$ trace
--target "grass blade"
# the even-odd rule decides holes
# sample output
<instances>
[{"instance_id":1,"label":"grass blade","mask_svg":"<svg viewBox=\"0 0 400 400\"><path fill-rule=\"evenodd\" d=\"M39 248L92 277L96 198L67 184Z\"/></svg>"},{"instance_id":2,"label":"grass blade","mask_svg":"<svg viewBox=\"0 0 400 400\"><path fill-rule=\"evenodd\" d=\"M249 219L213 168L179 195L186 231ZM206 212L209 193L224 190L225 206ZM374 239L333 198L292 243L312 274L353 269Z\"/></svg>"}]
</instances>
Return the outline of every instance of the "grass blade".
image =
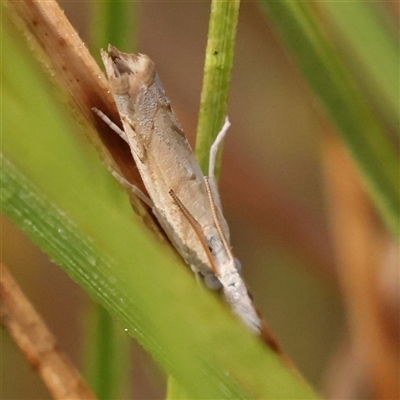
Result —
<instances>
[{"instance_id":1,"label":"grass blade","mask_svg":"<svg viewBox=\"0 0 400 400\"><path fill-rule=\"evenodd\" d=\"M399 239L400 203L399 170L399 163L394 151L386 136L382 124L374 113L349 72L331 44L320 29L312 12L311 5L307 3L287 1L271 2L262 0L261 6L270 17L288 47L291 51L308 83L321 100L331 118L334 122L344 142L348 148L361 172L367 189L389 230Z\"/></svg>"},{"instance_id":2,"label":"grass blade","mask_svg":"<svg viewBox=\"0 0 400 400\"><path fill-rule=\"evenodd\" d=\"M352 73L362 77L362 83L373 96L374 105L385 115L388 121L394 125L398 135L399 119L398 111L399 105L399 61L398 57L399 47L395 37L387 26L383 26L378 13L382 4L366 2L351 2L341 3L325 1L318 4L319 8L334 25L341 39L345 42L346 56L350 61Z\"/></svg>"},{"instance_id":3,"label":"grass blade","mask_svg":"<svg viewBox=\"0 0 400 400\"><path fill-rule=\"evenodd\" d=\"M208 174L208 168L209 150L217 134L222 127L227 111L227 105L229 89L229 85L233 60L234 47L240 2L239 0L227 1L212 0L211 11L205 61L202 92L201 97L195 149L196 157L204 174ZM217 177L219 168L217 163L217 173Z\"/></svg>"}]
</instances>

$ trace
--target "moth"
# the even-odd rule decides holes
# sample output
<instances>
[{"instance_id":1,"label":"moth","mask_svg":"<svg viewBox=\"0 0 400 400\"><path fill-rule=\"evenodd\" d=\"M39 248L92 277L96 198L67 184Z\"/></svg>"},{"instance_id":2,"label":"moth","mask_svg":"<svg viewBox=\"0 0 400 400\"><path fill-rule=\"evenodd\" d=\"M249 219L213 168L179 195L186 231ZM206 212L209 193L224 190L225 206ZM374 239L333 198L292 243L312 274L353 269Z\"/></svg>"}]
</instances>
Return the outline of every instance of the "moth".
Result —
<instances>
[{"instance_id":1,"label":"moth","mask_svg":"<svg viewBox=\"0 0 400 400\"><path fill-rule=\"evenodd\" d=\"M172 108L150 58L145 55L126 54L109 45L108 52L102 50L101 54L110 86L123 126L122 131L98 109L93 110L118 133L128 143L133 157L148 193L149 199L136 187L131 188L139 197L150 205L156 217L172 243L183 258L195 272L204 276L206 282L213 282L216 277L221 286L223 295L233 312L252 332L261 333L262 323L249 295L247 288L238 270L236 261L232 253L229 237L229 228L223 215L218 191L214 176L214 168L217 149L229 125L227 120L210 151L210 166L208 176L204 176L197 162L190 145Z\"/></svg>"}]
</instances>

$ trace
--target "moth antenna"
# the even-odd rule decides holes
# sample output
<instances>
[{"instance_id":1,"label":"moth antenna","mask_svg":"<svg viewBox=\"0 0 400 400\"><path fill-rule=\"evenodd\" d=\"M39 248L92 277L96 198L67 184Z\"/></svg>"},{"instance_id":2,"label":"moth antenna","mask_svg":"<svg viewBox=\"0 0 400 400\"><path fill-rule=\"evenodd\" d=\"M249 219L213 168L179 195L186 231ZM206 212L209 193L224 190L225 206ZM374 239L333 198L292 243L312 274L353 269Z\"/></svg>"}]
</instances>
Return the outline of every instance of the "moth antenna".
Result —
<instances>
[{"instance_id":1,"label":"moth antenna","mask_svg":"<svg viewBox=\"0 0 400 400\"><path fill-rule=\"evenodd\" d=\"M228 242L224 234L220 224L216 210L216 207L213 199L208 177L204 177L207 194L209 201L212 214L215 225L218 232L219 233L227 254L231 260L233 263L234 261L234 257L231 250Z\"/></svg>"},{"instance_id":2,"label":"moth antenna","mask_svg":"<svg viewBox=\"0 0 400 400\"><path fill-rule=\"evenodd\" d=\"M201 228L199 224L184 205L172 189L169 192L169 193L189 223L192 227L198 238L205 252L213 272L218 278L219 274L214 261L211 253L205 241Z\"/></svg>"}]
</instances>

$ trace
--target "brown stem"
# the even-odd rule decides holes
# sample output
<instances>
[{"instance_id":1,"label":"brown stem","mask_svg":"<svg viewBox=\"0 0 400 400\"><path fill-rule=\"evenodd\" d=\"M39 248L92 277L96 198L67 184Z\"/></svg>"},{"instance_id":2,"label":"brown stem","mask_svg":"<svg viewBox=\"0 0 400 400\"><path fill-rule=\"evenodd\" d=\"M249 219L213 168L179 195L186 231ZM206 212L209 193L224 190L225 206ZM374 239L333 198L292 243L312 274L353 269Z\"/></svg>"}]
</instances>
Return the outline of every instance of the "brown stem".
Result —
<instances>
[{"instance_id":1,"label":"brown stem","mask_svg":"<svg viewBox=\"0 0 400 400\"><path fill-rule=\"evenodd\" d=\"M49 76L52 76L62 96L75 112L75 117L86 127L85 131L107 165L124 176L127 180L146 192L142 181L133 161L129 148L91 109L95 107L103 112L116 123L120 123L120 119L105 76L83 42L55 0L28 0L16 1L4 0L5 11L16 27L22 32L35 56L42 64ZM160 232L155 223L151 212L145 209L135 196L130 196L131 203L136 211L153 231Z\"/></svg>"},{"instance_id":2,"label":"brown stem","mask_svg":"<svg viewBox=\"0 0 400 400\"><path fill-rule=\"evenodd\" d=\"M1 323L20 350L24 355L31 366L38 371L54 399L83 399L88 400L96 398L84 381L79 372L64 353L59 350L55 338L18 286L5 266L0 263L0 309Z\"/></svg>"},{"instance_id":3,"label":"brown stem","mask_svg":"<svg viewBox=\"0 0 400 400\"><path fill-rule=\"evenodd\" d=\"M368 387L373 398L388 399L398 398L400 392L399 373L400 358L399 349L400 340L399 307L399 287L398 252L397 244L391 242L376 215L370 200L362 187L360 178L351 159L338 139L334 135L327 137L324 145L327 182L329 182L329 195L332 225L338 262L338 274L344 297L350 331L352 350L362 364L363 381L368 383ZM388 253L394 250L393 256L388 258Z\"/></svg>"}]
</instances>

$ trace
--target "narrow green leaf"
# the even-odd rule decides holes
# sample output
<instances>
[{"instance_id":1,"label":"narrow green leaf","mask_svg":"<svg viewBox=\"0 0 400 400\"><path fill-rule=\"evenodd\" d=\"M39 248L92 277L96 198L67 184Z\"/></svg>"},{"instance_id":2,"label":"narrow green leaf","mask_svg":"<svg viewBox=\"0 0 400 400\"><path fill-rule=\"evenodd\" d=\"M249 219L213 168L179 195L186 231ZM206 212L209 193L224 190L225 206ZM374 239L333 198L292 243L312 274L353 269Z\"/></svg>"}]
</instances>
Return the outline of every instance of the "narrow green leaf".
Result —
<instances>
[{"instance_id":1,"label":"narrow green leaf","mask_svg":"<svg viewBox=\"0 0 400 400\"><path fill-rule=\"evenodd\" d=\"M99 49L106 49L108 44L111 44L125 52L133 52L137 51L139 2L133 1L100 1L96 2L91 2L92 11L91 38L90 48L93 54L96 54L96 58L100 62Z\"/></svg>"},{"instance_id":2,"label":"narrow green leaf","mask_svg":"<svg viewBox=\"0 0 400 400\"><path fill-rule=\"evenodd\" d=\"M191 398L188 394L176 380L170 375L168 378L167 385L167 389L166 400L188 400Z\"/></svg>"},{"instance_id":3,"label":"narrow green leaf","mask_svg":"<svg viewBox=\"0 0 400 400\"><path fill-rule=\"evenodd\" d=\"M81 313L82 317L82 324L85 333L82 347L84 368L84 375L88 383L96 395L100 399L109 399L130 398L131 378L130 341L123 328L101 305L92 302L88 302L85 312Z\"/></svg>"},{"instance_id":4,"label":"narrow green leaf","mask_svg":"<svg viewBox=\"0 0 400 400\"><path fill-rule=\"evenodd\" d=\"M271 19L296 60L303 74L310 86L319 97L324 105L329 115L334 122L344 142L350 151L360 170L369 193L387 226L394 236L400 238L400 209L399 162L385 134L382 124L374 113L349 72L329 41L318 26L316 19L312 12L311 4L284 0L276 2L260 1L261 5Z\"/></svg>"},{"instance_id":5,"label":"narrow green leaf","mask_svg":"<svg viewBox=\"0 0 400 400\"><path fill-rule=\"evenodd\" d=\"M380 5L369 2L341 2L323 1L318 3L318 7L337 28L341 42L345 43L346 55L352 62L352 71L362 77L363 82L374 96L374 102L391 123L397 128L397 135L399 124L399 83L399 45L387 26L383 26L377 12Z\"/></svg>"},{"instance_id":6,"label":"narrow green leaf","mask_svg":"<svg viewBox=\"0 0 400 400\"><path fill-rule=\"evenodd\" d=\"M213 0L211 4L211 11L205 61L203 81L197 130L196 145L195 154L204 174L208 174L208 167L209 151L211 146L223 124L224 119L227 113L227 105L235 40L240 1L238 0L226 1ZM219 168L217 164L217 176Z\"/></svg>"}]
</instances>

